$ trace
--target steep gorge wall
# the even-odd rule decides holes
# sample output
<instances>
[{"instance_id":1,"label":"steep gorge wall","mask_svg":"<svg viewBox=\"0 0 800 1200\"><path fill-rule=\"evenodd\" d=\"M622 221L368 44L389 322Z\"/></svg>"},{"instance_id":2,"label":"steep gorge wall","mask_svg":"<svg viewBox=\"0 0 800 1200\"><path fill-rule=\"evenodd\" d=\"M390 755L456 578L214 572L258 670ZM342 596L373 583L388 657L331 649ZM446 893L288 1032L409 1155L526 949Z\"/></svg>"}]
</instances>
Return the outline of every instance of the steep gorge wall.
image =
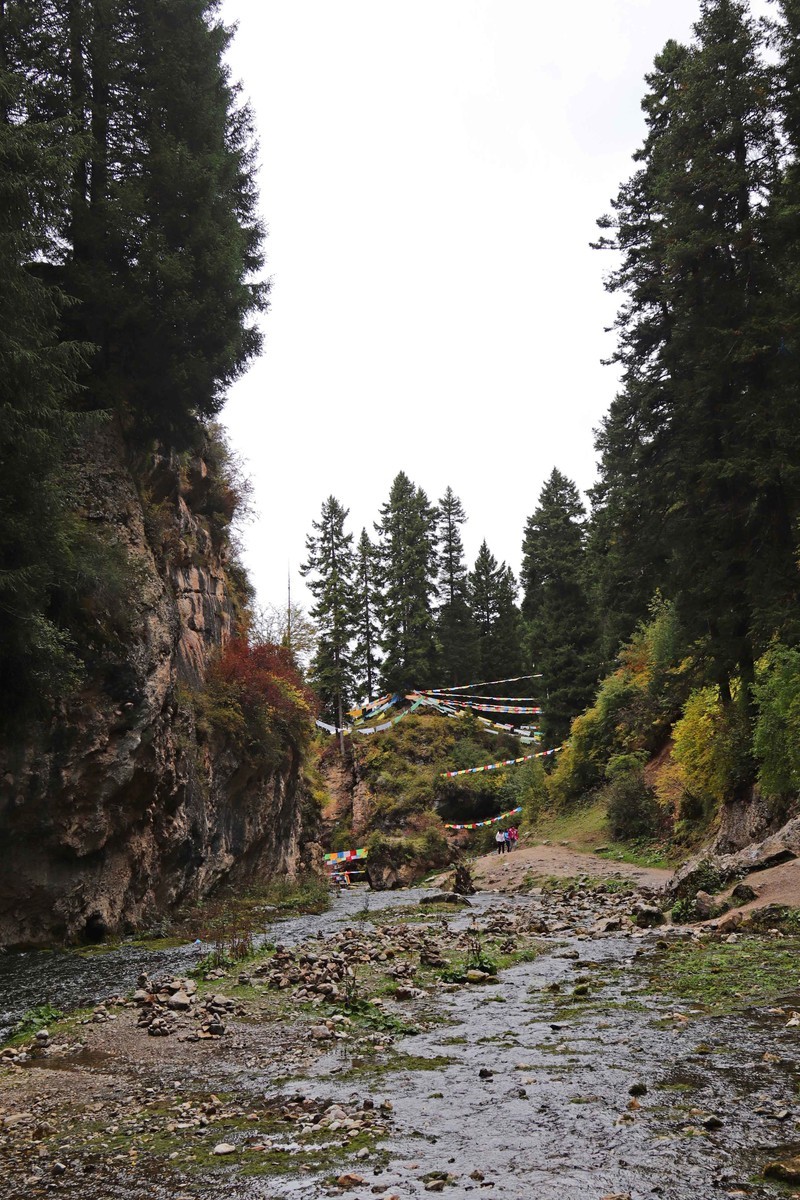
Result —
<instances>
[{"instance_id":1,"label":"steep gorge wall","mask_svg":"<svg viewBox=\"0 0 800 1200\"><path fill-rule=\"evenodd\" d=\"M235 881L297 870L301 828L301 781L299 755L289 747L280 768L263 774L222 738L199 735L192 706L186 699L203 682L210 655L232 635L236 607L225 538L214 538L209 522L197 514L213 481L200 455L179 466L173 455L152 455L133 472L120 430L107 428L81 450L81 508L99 534L125 547L126 592L110 633L106 613L94 614L98 639L88 645L90 669L79 693L46 724L32 727L0 751L0 945L39 944L98 937L135 928L185 901L202 896L224 878Z\"/></svg>"}]
</instances>

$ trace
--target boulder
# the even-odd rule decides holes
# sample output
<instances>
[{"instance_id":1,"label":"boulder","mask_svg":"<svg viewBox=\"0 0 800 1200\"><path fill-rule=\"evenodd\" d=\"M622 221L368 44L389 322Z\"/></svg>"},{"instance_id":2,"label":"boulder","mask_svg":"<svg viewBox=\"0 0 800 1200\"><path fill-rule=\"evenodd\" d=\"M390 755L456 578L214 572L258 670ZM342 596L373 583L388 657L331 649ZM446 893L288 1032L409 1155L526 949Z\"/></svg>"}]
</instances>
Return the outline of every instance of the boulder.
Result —
<instances>
[{"instance_id":1,"label":"boulder","mask_svg":"<svg viewBox=\"0 0 800 1200\"><path fill-rule=\"evenodd\" d=\"M666 918L664 914L657 906L640 902L635 905L631 915L634 922L639 928L651 928L663 924Z\"/></svg>"},{"instance_id":2,"label":"boulder","mask_svg":"<svg viewBox=\"0 0 800 1200\"><path fill-rule=\"evenodd\" d=\"M698 919L703 920L709 919L715 915L716 905L713 897L707 892L699 889L694 898L695 913Z\"/></svg>"},{"instance_id":3,"label":"boulder","mask_svg":"<svg viewBox=\"0 0 800 1200\"><path fill-rule=\"evenodd\" d=\"M734 853L710 855L706 852L691 859L676 872L669 886L669 893L676 898L691 896L708 883L709 873L713 875L720 884L800 857L800 817L795 817L774 833L762 840Z\"/></svg>"},{"instance_id":4,"label":"boulder","mask_svg":"<svg viewBox=\"0 0 800 1200\"><path fill-rule=\"evenodd\" d=\"M764 1167L763 1174L765 1178L778 1180L787 1183L800 1183L800 1157L794 1157L770 1162Z\"/></svg>"}]
</instances>

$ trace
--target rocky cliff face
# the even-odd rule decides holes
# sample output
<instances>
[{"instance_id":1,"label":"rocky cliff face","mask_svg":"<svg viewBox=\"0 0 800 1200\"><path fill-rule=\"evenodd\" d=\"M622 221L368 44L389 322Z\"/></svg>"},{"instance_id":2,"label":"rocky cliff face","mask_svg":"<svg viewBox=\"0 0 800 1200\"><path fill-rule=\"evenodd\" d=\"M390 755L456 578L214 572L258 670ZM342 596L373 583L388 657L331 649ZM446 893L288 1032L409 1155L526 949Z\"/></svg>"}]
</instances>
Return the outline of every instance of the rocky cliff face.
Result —
<instances>
[{"instance_id":1,"label":"rocky cliff face","mask_svg":"<svg viewBox=\"0 0 800 1200\"><path fill-rule=\"evenodd\" d=\"M225 538L215 536L213 520L203 515L216 482L201 455L180 463L172 455L152 455L133 470L119 431L107 430L81 452L81 503L90 522L109 542L125 547L123 593L108 600L114 611L89 613L89 672L74 701L4 751L0 760L0 944L38 944L87 939L132 929L209 890L223 878L234 880L294 872L300 858L300 766L297 752L288 749L280 768L265 774L242 759L225 739L199 736L188 694L202 684L211 653L232 635L237 604Z\"/></svg>"}]
</instances>

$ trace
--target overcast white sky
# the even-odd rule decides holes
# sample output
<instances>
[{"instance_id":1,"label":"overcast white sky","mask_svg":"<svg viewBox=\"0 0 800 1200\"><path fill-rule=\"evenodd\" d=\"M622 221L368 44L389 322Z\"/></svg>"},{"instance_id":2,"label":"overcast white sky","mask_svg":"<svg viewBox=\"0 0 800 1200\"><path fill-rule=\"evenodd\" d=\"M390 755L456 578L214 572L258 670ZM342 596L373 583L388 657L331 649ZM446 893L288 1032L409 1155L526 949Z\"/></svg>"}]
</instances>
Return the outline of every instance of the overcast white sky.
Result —
<instances>
[{"instance_id":1,"label":"overcast white sky","mask_svg":"<svg viewBox=\"0 0 800 1200\"><path fill-rule=\"evenodd\" d=\"M258 518L246 531L246 559L261 602L284 602L289 563L295 595L305 600L297 570L312 521L331 492L349 509L352 533L371 527L398 471L403 470L436 501L449 483L469 514L464 543L471 563L482 539L518 573L524 524L553 465L587 489L596 475L592 432L615 394L615 371L599 362L613 347L603 328L611 323L617 302L603 291L604 256L587 247L644 134L640 108L644 74L667 38L688 39L700 0L345 0L223 0L223 17L240 25L230 62L254 108L260 144L262 212L270 230L266 248L273 287L264 354L232 391L223 418L253 477Z\"/></svg>"}]
</instances>

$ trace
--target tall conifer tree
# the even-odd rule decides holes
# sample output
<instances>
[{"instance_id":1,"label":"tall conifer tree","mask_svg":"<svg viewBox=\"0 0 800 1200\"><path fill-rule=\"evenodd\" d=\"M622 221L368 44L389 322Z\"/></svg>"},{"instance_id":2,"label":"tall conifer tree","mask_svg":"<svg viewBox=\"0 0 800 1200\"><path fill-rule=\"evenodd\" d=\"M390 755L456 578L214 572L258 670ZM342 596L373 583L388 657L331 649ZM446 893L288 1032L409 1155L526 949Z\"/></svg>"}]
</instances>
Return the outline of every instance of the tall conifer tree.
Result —
<instances>
[{"instance_id":1,"label":"tall conifer tree","mask_svg":"<svg viewBox=\"0 0 800 1200\"><path fill-rule=\"evenodd\" d=\"M711 676L726 696L732 674L751 680L754 655L767 638L775 614L796 592L793 527L797 509L773 446L775 382L780 368L782 338L776 305L776 269L767 252L767 205L777 177L778 151L768 69L762 63L759 30L739 0L704 0L691 48L669 43L657 60L644 104L649 134L639 157L641 168L617 198L613 226L623 263L608 285L627 294L617 321L624 390L603 429L601 482L597 495L605 525L606 565L623 568L616 590L632 578L631 564L637 548L657 568L641 577L672 595L690 640L702 640Z\"/></svg>"},{"instance_id":2,"label":"tall conifer tree","mask_svg":"<svg viewBox=\"0 0 800 1200\"><path fill-rule=\"evenodd\" d=\"M306 539L307 560L300 572L309 579L308 586L316 602L309 612L316 625L317 643L311 666L311 681L328 712L333 714L340 731L344 725L343 714L353 694L353 677L350 644L354 628L354 599L352 534L346 533L344 528L348 513L334 496L330 496L322 505L320 520L312 523L313 532Z\"/></svg>"},{"instance_id":3,"label":"tall conifer tree","mask_svg":"<svg viewBox=\"0 0 800 1200\"><path fill-rule=\"evenodd\" d=\"M537 508L527 522L523 544L522 578L524 590L522 610L526 622L529 660L542 674L545 700L541 727L548 744L557 745L568 733L571 720L581 712L591 698L598 674L595 618L591 608L586 585L585 512L576 485L555 468L541 491Z\"/></svg>"},{"instance_id":4,"label":"tall conifer tree","mask_svg":"<svg viewBox=\"0 0 800 1200\"><path fill-rule=\"evenodd\" d=\"M355 554L354 577L354 628L355 642L352 653L357 696L372 701L377 693L377 685L380 660L379 652L380 628L378 617L380 598L378 579L379 564L375 547L370 540L366 528L362 530Z\"/></svg>"},{"instance_id":5,"label":"tall conifer tree","mask_svg":"<svg viewBox=\"0 0 800 1200\"><path fill-rule=\"evenodd\" d=\"M422 490L414 485L405 473L400 472L393 482L388 501L381 507L381 519L376 525L383 595L381 608L383 661L382 675L384 685L389 691L403 692L412 687L432 686L435 681L436 650L433 605L436 594L436 511Z\"/></svg>"},{"instance_id":6,"label":"tall conifer tree","mask_svg":"<svg viewBox=\"0 0 800 1200\"><path fill-rule=\"evenodd\" d=\"M439 676L443 686L455 686L477 678L479 667L479 652L476 627L469 604L468 576L460 530L467 518L460 500L449 486L438 505L439 608L437 614L437 634L439 646Z\"/></svg>"},{"instance_id":7,"label":"tall conifer tree","mask_svg":"<svg viewBox=\"0 0 800 1200\"><path fill-rule=\"evenodd\" d=\"M64 202L75 145L66 124L51 115L46 73L57 52L57 17L49 3L1 3L0 8L0 363L0 674L5 682L0 693L0 715L25 714L28 703L52 701L52 695L70 682L78 665L67 631L52 618L51 600L55 587L66 584L77 527L68 517L70 496L64 458L76 426L69 407L76 394L82 347L59 340L67 297L42 279L35 263L57 252L56 233L64 218Z\"/></svg>"},{"instance_id":8,"label":"tall conifer tree","mask_svg":"<svg viewBox=\"0 0 800 1200\"><path fill-rule=\"evenodd\" d=\"M504 563L498 563L484 539L479 550L474 567L469 576L469 593L473 619L477 629L481 676L486 679L518 674L521 666L519 611L516 605L516 583L510 568Z\"/></svg>"},{"instance_id":9,"label":"tall conifer tree","mask_svg":"<svg viewBox=\"0 0 800 1200\"><path fill-rule=\"evenodd\" d=\"M137 426L174 440L192 430L196 416L209 417L220 409L227 385L238 376L261 345L260 335L249 319L266 304L266 286L255 278L261 266L262 227L256 214L254 141L250 113L231 80L224 59L231 35L218 18L219 0L128 0L71 0L61 11L62 77L53 79L53 94L80 137L83 151L75 160L68 216L63 232L69 250L63 270L64 285L81 303L73 319L97 349L90 386L97 403L129 412Z\"/></svg>"}]
</instances>

